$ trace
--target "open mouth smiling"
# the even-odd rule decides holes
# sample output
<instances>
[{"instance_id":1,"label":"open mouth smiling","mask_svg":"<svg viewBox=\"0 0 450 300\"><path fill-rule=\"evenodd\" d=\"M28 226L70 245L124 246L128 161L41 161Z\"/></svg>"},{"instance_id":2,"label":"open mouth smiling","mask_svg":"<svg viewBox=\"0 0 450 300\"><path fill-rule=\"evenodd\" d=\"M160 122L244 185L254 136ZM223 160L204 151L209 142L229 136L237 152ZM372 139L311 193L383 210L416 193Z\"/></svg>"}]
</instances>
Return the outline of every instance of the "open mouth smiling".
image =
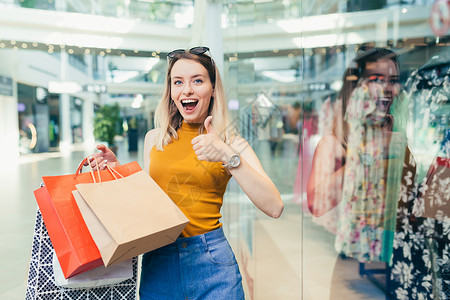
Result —
<instances>
[{"instance_id":1,"label":"open mouth smiling","mask_svg":"<svg viewBox=\"0 0 450 300\"><path fill-rule=\"evenodd\" d=\"M389 112L390 107L392 103L392 99L387 97L382 97L384 98L380 98L376 99L376 105L378 109L379 110L387 113L388 112Z\"/></svg>"},{"instance_id":2,"label":"open mouth smiling","mask_svg":"<svg viewBox=\"0 0 450 300\"><path fill-rule=\"evenodd\" d=\"M198 100L192 99L184 99L186 100L182 100L181 103L185 111L190 111L194 110L198 103Z\"/></svg>"}]
</instances>

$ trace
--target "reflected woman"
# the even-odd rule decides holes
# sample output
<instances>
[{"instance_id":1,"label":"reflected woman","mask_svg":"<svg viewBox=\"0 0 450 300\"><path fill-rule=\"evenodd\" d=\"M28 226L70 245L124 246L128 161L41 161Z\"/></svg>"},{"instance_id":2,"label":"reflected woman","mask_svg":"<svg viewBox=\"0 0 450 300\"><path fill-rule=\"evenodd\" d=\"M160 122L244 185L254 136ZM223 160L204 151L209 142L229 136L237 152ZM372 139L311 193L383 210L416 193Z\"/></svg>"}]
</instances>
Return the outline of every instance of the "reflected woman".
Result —
<instances>
[{"instance_id":1,"label":"reflected woman","mask_svg":"<svg viewBox=\"0 0 450 300\"><path fill-rule=\"evenodd\" d=\"M402 211L402 202L406 195L411 192L411 181L415 174L414 161L406 145L405 123L406 119L406 99L400 89L399 78L399 68L397 54L385 48L374 48L359 53L344 74L343 86L339 95L340 106L335 123L334 134L322 137L315 151L311 175L307 187L307 198L308 206L313 215L317 217L333 214L337 222L336 227L335 250L343 257L353 258L359 262L390 262L392 258L394 233L396 229L398 212ZM338 259L335 268L339 269L342 260Z\"/></svg>"}]
</instances>

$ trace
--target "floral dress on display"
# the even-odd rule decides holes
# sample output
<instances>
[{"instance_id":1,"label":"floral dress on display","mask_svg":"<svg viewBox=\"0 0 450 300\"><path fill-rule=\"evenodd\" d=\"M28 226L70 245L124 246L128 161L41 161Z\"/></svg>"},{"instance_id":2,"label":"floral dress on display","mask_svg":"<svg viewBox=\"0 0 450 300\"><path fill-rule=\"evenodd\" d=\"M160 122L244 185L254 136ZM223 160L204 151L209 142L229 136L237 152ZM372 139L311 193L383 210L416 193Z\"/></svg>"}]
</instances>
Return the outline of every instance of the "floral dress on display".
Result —
<instances>
[{"instance_id":1,"label":"floral dress on display","mask_svg":"<svg viewBox=\"0 0 450 300\"><path fill-rule=\"evenodd\" d=\"M399 204L398 223L393 246L393 262L391 270L389 285L389 299L436 299L443 300L450 299L450 129L448 116L445 120L437 116L450 113L442 104L448 102L450 82L448 76L440 85L423 88L423 83L430 84L436 81L431 78L424 78L420 73L416 72L410 76L410 93L415 101L414 105L417 112L415 126L416 148L420 154L420 147L426 144L425 154L418 164L417 169L429 170L415 186L416 193L405 194ZM432 157L431 164L427 162Z\"/></svg>"}]
</instances>

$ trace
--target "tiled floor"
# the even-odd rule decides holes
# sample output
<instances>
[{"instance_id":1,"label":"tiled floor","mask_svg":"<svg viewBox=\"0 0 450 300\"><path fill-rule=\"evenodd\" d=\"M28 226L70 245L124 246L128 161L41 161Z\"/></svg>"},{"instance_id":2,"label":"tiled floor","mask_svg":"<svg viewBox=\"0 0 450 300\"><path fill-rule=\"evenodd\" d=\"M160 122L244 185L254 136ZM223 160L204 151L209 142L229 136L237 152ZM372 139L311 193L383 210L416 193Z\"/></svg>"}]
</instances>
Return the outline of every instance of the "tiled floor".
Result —
<instances>
[{"instance_id":1,"label":"tiled floor","mask_svg":"<svg viewBox=\"0 0 450 300\"><path fill-rule=\"evenodd\" d=\"M0 255L1 268L0 275L0 299L11 300L20 299L24 299L25 293L26 279L31 246L36 209L36 203L32 192L40 186L40 178L45 175L55 175L57 171L63 174L70 173L74 173L82 154L77 152L63 158L59 153L48 154L32 155L26 157L22 157L17 161L5 161L0 175L1 189L1 201L2 213L0 234L1 238Z\"/></svg>"},{"instance_id":2,"label":"tiled floor","mask_svg":"<svg viewBox=\"0 0 450 300\"><path fill-rule=\"evenodd\" d=\"M238 249L237 254L242 270L245 262L246 272L251 276L254 288L253 299L306 299L384 299L382 292L366 279L359 276L357 271L358 266L353 260L339 261L333 251L329 236L323 229L302 218L302 213L298 204L294 204L286 191L293 190L282 180L283 172L295 170L296 166L295 161L282 170L283 162L264 160L263 165L272 169L271 175L278 184L285 184L281 189L286 202L284 215L279 220L272 220L257 212L249 216L239 208L224 207L224 214L238 215L240 219L249 217L250 235L252 251L251 259L243 262L240 255L248 245L242 242L244 235L240 233L238 238L230 238L234 248ZM0 194L2 213L0 231L1 242L0 247L0 300L13 300L24 299L28 266L36 207L33 191L39 187L41 176L74 173L80 160L93 151L75 151L65 156L60 153L38 154L20 157L17 161L5 159L0 176ZM141 153L130 154L122 148L119 152L119 158L124 162L136 160L141 164ZM230 234L241 231L241 226L226 225ZM227 201L233 202L233 196L229 196ZM251 295L247 291L247 299L251 299ZM340 267L334 269L337 261Z\"/></svg>"}]
</instances>

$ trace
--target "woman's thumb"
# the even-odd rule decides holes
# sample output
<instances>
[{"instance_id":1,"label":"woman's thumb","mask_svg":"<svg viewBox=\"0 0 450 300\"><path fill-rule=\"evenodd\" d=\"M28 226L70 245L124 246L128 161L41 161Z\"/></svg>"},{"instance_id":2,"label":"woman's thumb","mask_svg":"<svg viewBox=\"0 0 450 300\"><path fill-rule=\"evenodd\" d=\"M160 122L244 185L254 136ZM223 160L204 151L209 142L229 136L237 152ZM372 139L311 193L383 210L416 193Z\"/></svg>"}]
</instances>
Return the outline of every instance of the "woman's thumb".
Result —
<instances>
[{"instance_id":1,"label":"woman's thumb","mask_svg":"<svg viewBox=\"0 0 450 300\"><path fill-rule=\"evenodd\" d=\"M208 134L217 134L215 130L212 125L212 116L209 116L205 119L204 124L205 128Z\"/></svg>"},{"instance_id":2,"label":"woman's thumb","mask_svg":"<svg viewBox=\"0 0 450 300\"><path fill-rule=\"evenodd\" d=\"M97 149L104 153L106 153L109 149L103 144L99 144L98 146L97 144Z\"/></svg>"}]
</instances>

